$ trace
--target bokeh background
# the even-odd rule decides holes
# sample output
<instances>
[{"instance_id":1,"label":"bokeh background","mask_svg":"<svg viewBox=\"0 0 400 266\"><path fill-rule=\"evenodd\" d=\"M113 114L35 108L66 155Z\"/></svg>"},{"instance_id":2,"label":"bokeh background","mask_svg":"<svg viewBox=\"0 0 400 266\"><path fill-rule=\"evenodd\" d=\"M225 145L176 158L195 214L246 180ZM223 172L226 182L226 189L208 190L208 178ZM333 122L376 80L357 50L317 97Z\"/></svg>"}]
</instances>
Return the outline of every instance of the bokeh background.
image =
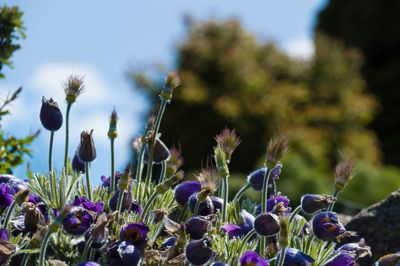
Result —
<instances>
[{"instance_id":1,"label":"bokeh background","mask_svg":"<svg viewBox=\"0 0 400 266\"><path fill-rule=\"evenodd\" d=\"M400 186L399 95L400 58L399 51L400 34L396 27L399 19L400 4L396 1L361 0L253 1L249 4L241 1L103 1L4 1L6 6L19 6L26 38L13 41L21 46L11 57L13 68L2 61L0 95L4 99L9 92L23 85L23 91L9 108L12 114L1 119L2 136L22 138L41 128L39 113L42 96L53 97L65 111L64 93L61 85L71 73L85 75L86 91L73 107L71 114L71 155L78 144L80 131L93 128L99 158L92 164L92 180L99 184L101 175L109 175L110 163L109 142L107 136L109 114L114 106L119 114L116 163L120 170L134 157L131 140L142 133L147 118L157 107L157 93L161 86L163 76L171 69L179 71L184 82L174 95L173 103L168 107L161 128L162 138L168 145L180 147L185 159L184 168L189 175L209 163L215 135L225 127L234 128L241 137L242 143L232 157L233 186L237 189L245 183L246 174L262 165L268 138L278 131L286 131L291 139L291 150L284 160L284 170L279 182L280 190L296 202L304 192L321 193L332 193L333 168L340 159L357 159L356 176L340 198L343 211L353 212L381 199ZM44 130L30 143L32 158L24 156L11 171L19 177L25 179L28 162L32 172L46 172L49 133ZM64 147L64 127L55 136L54 160L56 168L61 169Z\"/></svg>"}]
</instances>

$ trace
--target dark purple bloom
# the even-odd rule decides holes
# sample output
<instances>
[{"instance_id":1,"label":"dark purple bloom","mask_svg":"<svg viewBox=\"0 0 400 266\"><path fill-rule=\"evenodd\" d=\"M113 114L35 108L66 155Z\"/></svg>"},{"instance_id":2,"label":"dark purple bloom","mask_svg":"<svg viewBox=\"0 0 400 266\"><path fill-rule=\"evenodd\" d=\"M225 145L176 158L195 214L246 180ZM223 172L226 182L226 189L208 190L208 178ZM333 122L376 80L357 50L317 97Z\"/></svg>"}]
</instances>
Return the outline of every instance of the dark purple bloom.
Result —
<instances>
[{"instance_id":1,"label":"dark purple bloom","mask_svg":"<svg viewBox=\"0 0 400 266\"><path fill-rule=\"evenodd\" d=\"M177 241L176 237L172 236L173 237L170 237L164 240L161 245L160 249L166 249L175 245L176 243L176 239Z\"/></svg>"},{"instance_id":2,"label":"dark purple bloom","mask_svg":"<svg viewBox=\"0 0 400 266\"><path fill-rule=\"evenodd\" d=\"M278 233L280 229L280 224L278 216L272 213L263 213L258 215L255 219L254 224L254 228L259 235L264 236L270 236L274 235Z\"/></svg>"},{"instance_id":3,"label":"dark purple bloom","mask_svg":"<svg viewBox=\"0 0 400 266\"><path fill-rule=\"evenodd\" d=\"M1 183L0 186L0 211L2 211L8 207L10 206L13 201L13 196L15 193L14 189L9 186L9 185L5 183Z\"/></svg>"},{"instance_id":4,"label":"dark purple bloom","mask_svg":"<svg viewBox=\"0 0 400 266\"><path fill-rule=\"evenodd\" d=\"M252 188L257 191L261 191L262 189L263 181L268 168L264 167L254 171L248 175L248 181L250 185L251 183Z\"/></svg>"},{"instance_id":5,"label":"dark purple bloom","mask_svg":"<svg viewBox=\"0 0 400 266\"><path fill-rule=\"evenodd\" d=\"M277 205L280 204L285 208L284 213L285 214L290 214L291 210L290 206L289 208L290 201L287 197L282 195L277 195L279 196L274 196L270 197L267 201L267 212L272 212Z\"/></svg>"},{"instance_id":6,"label":"dark purple bloom","mask_svg":"<svg viewBox=\"0 0 400 266\"><path fill-rule=\"evenodd\" d=\"M315 215L315 216L312 223L313 227L313 231L316 237L322 240L327 241L331 241L346 231L343 225L339 222L338 217L338 215L334 212L324 211L326 212L321 212Z\"/></svg>"},{"instance_id":7,"label":"dark purple bloom","mask_svg":"<svg viewBox=\"0 0 400 266\"><path fill-rule=\"evenodd\" d=\"M357 264L355 264L353 256L351 255L347 252L343 251L339 251L339 254L331 261L323 265L326 266L354 266Z\"/></svg>"},{"instance_id":8,"label":"dark purple bloom","mask_svg":"<svg viewBox=\"0 0 400 266\"><path fill-rule=\"evenodd\" d=\"M224 200L222 198L215 196L210 196L211 199L214 206L215 213L216 211L220 211L221 213L222 209Z\"/></svg>"},{"instance_id":9,"label":"dark purple bloom","mask_svg":"<svg viewBox=\"0 0 400 266\"><path fill-rule=\"evenodd\" d=\"M92 261L87 261L89 262L83 262L78 264L77 266L101 266L101 265L97 263Z\"/></svg>"},{"instance_id":10,"label":"dark purple bloom","mask_svg":"<svg viewBox=\"0 0 400 266\"><path fill-rule=\"evenodd\" d=\"M149 231L149 227L147 226L142 222L137 222L139 223L130 223L125 226L121 229L120 238L121 240L128 241L137 246L145 243L147 239L147 235Z\"/></svg>"},{"instance_id":11,"label":"dark purple bloom","mask_svg":"<svg viewBox=\"0 0 400 266\"><path fill-rule=\"evenodd\" d=\"M210 265L213 266L228 266L230 265L223 262L214 262Z\"/></svg>"},{"instance_id":12,"label":"dark purple bloom","mask_svg":"<svg viewBox=\"0 0 400 266\"><path fill-rule=\"evenodd\" d=\"M131 208L133 199L132 200L132 195L131 191L125 191L124 193L122 202L121 211L129 210ZM116 210L119 197L120 190L116 190L114 195L112 197L109 202L109 206L112 211L114 211Z\"/></svg>"},{"instance_id":13,"label":"dark purple bloom","mask_svg":"<svg viewBox=\"0 0 400 266\"><path fill-rule=\"evenodd\" d=\"M214 213L214 207L212 201L210 197L207 197L206 200L203 201L199 203L198 213L197 214L202 216L206 216ZM197 193L194 194L189 197L189 206L192 213L195 211L195 206L198 199L197 198Z\"/></svg>"},{"instance_id":14,"label":"dark purple bloom","mask_svg":"<svg viewBox=\"0 0 400 266\"><path fill-rule=\"evenodd\" d=\"M103 175L102 177L101 175L102 185L102 186L108 188L108 192L110 192L111 182L111 178L109 177L107 177ZM115 171L115 176L116 184L118 184L119 180L120 179L122 175L119 171Z\"/></svg>"},{"instance_id":15,"label":"dark purple bloom","mask_svg":"<svg viewBox=\"0 0 400 266\"><path fill-rule=\"evenodd\" d=\"M242 210L240 214L242 219L243 223L242 223L238 225L230 224L226 224L220 227L226 233L232 238L233 237L246 235L247 233L253 229L253 225L255 219L253 215L244 210Z\"/></svg>"},{"instance_id":16,"label":"dark purple bloom","mask_svg":"<svg viewBox=\"0 0 400 266\"><path fill-rule=\"evenodd\" d=\"M108 264L106 265L113 266L134 266L139 265L141 259L140 254L140 252L138 248L130 242L126 241L117 241L119 242L112 243L106 250L106 256L108 260Z\"/></svg>"},{"instance_id":17,"label":"dark purple bloom","mask_svg":"<svg viewBox=\"0 0 400 266\"><path fill-rule=\"evenodd\" d=\"M8 231L7 229L0 229L0 239L7 240L7 241L9 240Z\"/></svg>"},{"instance_id":18,"label":"dark purple bloom","mask_svg":"<svg viewBox=\"0 0 400 266\"><path fill-rule=\"evenodd\" d=\"M76 152L73 158L71 165L72 165L72 169L77 172L85 173L85 164L79 157L78 153Z\"/></svg>"},{"instance_id":19,"label":"dark purple bloom","mask_svg":"<svg viewBox=\"0 0 400 266\"><path fill-rule=\"evenodd\" d=\"M194 216L189 219L186 224L186 233L189 234L191 239L200 239L204 237L204 236L210 228L211 224L209 220L204 218L200 216Z\"/></svg>"},{"instance_id":20,"label":"dark purple bloom","mask_svg":"<svg viewBox=\"0 0 400 266\"><path fill-rule=\"evenodd\" d=\"M42 97L42 104L40 112L40 120L42 124L47 130L51 131L55 131L61 128L63 121L63 117L61 112L56 102L51 98L48 100L44 97Z\"/></svg>"},{"instance_id":21,"label":"dark purple bloom","mask_svg":"<svg viewBox=\"0 0 400 266\"><path fill-rule=\"evenodd\" d=\"M17 192L22 189L22 190L27 189L25 182L12 175L6 174L2 174L4 175L0 175L0 184L6 184L11 187L14 193Z\"/></svg>"},{"instance_id":22,"label":"dark purple bloom","mask_svg":"<svg viewBox=\"0 0 400 266\"><path fill-rule=\"evenodd\" d=\"M175 198L178 203L178 204L183 205L187 204L188 202L189 197L193 194L199 192L201 189L201 185L199 181L185 181L175 187Z\"/></svg>"},{"instance_id":23,"label":"dark purple bloom","mask_svg":"<svg viewBox=\"0 0 400 266\"><path fill-rule=\"evenodd\" d=\"M285 266L300 266L298 265L304 266L308 266L315 262L313 258L298 250L293 248L287 247L286 249L284 263Z\"/></svg>"},{"instance_id":24,"label":"dark purple bloom","mask_svg":"<svg viewBox=\"0 0 400 266\"><path fill-rule=\"evenodd\" d=\"M75 196L74 200L72 204L74 206L80 206L86 209L87 210L95 212L99 214L103 212L104 208L104 203L100 201L99 201L95 203L88 200L86 196L82 196L82 197Z\"/></svg>"},{"instance_id":25,"label":"dark purple bloom","mask_svg":"<svg viewBox=\"0 0 400 266\"><path fill-rule=\"evenodd\" d=\"M269 262L268 259L264 259L258 255L255 251L245 251L241 257L240 258L240 266L269 266Z\"/></svg>"},{"instance_id":26,"label":"dark purple bloom","mask_svg":"<svg viewBox=\"0 0 400 266\"><path fill-rule=\"evenodd\" d=\"M170 156L170 153L168 148L161 140L157 138L155 143L154 150L153 159L153 163L157 164L161 164L162 162L167 160ZM147 145L145 147L145 151L143 159L146 164L149 158L149 145Z\"/></svg>"},{"instance_id":27,"label":"dark purple bloom","mask_svg":"<svg viewBox=\"0 0 400 266\"><path fill-rule=\"evenodd\" d=\"M131 210L133 213L137 213L139 215L143 214L142 213L142 208L138 202L137 201L133 201L131 206Z\"/></svg>"},{"instance_id":28,"label":"dark purple bloom","mask_svg":"<svg viewBox=\"0 0 400 266\"><path fill-rule=\"evenodd\" d=\"M214 253L211 247L211 242L207 239L202 239L198 240L191 240L187 246L186 245L185 251L186 257L189 262L194 265L202 265L206 263L206 262L210 260Z\"/></svg>"},{"instance_id":29,"label":"dark purple bloom","mask_svg":"<svg viewBox=\"0 0 400 266\"><path fill-rule=\"evenodd\" d=\"M81 235L85 233L93 223L93 218L89 212L84 208L82 207L73 207L70 212L64 219L62 223L64 230L68 233L72 235Z\"/></svg>"},{"instance_id":30,"label":"dark purple bloom","mask_svg":"<svg viewBox=\"0 0 400 266\"><path fill-rule=\"evenodd\" d=\"M325 209L327 209L334 201L333 197L328 195L308 194L306 194L302 196L301 201L302 211L308 214L312 214L318 211Z\"/></svg>"}]
</instances>

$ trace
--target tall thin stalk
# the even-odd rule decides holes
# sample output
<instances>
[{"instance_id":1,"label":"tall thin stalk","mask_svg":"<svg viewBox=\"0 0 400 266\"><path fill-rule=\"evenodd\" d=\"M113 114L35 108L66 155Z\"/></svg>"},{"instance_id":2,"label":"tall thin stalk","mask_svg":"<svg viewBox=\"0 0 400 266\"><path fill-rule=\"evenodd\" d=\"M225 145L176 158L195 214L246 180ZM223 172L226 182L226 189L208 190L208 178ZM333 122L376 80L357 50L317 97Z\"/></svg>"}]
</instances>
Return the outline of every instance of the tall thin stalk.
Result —
<instances>
[{"instance_id":1,"label":"tall thin stalk","mask_svg":"<svg viewBox=\"0 0 400 266\"><path fill-rule=\"evenodd\" d=\"M50 137L49 152L49 172L52 172L52 153L53 147L54 135L54 131L51 131L50 133Z\"/></svg>"},{"instance_id":2,"label":"tall thin stalk","mask_svg":"<svg viewBox=\"0 0 400 266\"><path fill-rule=\"evenodd\" d=\"M69 139L69 120L70 110L72 105L73 104L69 102L67 103L66 116L66 127L65 146L64 163L64 167L67 172L68 153Z\"/></svg>"},{"instance_id":3,"label":"tall thin stalk","mask_svg":"<svg viewBox=\"0 0 400 266\"><path fill-rule=\"evenodd\" d=\"M267 209L267 200L268 186L270 175L270 174L272 171L272 169L267 169L264 176L262 190L261 202L261 206L262 208L261 213L265 213ZM260 252L261 256L264 256L264 253L266 245L266 237L262 236L260 240Z\"/></svg>"},{"instance_id":4,"label":"tall thin stalk","mask_svg":"<svg viewBox=\"0 0 400 266\"><path fill-rule=\"evenodd\" d=\"M45 266L45 257L48 245L52 232L50 229L46 232L46 233L43 240L41 244L41 247L39 257L39 266Z\"/></svg>"},{"instance_id":5,"label":"tall thin stalk","mask_svg":"<svg viewBox=\"0 0 400 266\"><path fill-rule=\"evenodd\" d=\"M339 190L336 190L336 188L333 194L334 200L328 208L327 211L333 211L334 206L337 200L338 194L339 194Z\"/></svg>"},{"instance_id":6,"label":"tall thin stalk","mask_svg":"<svg viewBox=\"0 0 400 266\"><path fill-rule=\"evenodd\" d=\"M110 184L111 191L114 191L115 189L116 184L115 177L115 165L114 148L114 138L110 138L111 152L111 186Z\"/></svg>"},{"instance_id":7,"label":"tall thin stalk","mask_svg":"<svg viewBox=\"0 0 400 266\"><path fill-rule=\"evenodd\" d=\"M223 181L223 187L224 187L223 191L224 199L223 206L222 221L226 221L228 214L227 205L229 194L229 190L228 177L230 176L224 176Z\"/></svg>"},{"instance_id":8,"label":"tall thin stalk","mask_svg":"<svg viewBox=\"0 0 400 266\"><path fill-rule=\"evenodd\" d=\"M91 188L90 181L89 166L89 162L85 162L85 166L86 182L87 191L88 195L87 196L90 201L92 198Z\"/></svg>"}]
</instances>

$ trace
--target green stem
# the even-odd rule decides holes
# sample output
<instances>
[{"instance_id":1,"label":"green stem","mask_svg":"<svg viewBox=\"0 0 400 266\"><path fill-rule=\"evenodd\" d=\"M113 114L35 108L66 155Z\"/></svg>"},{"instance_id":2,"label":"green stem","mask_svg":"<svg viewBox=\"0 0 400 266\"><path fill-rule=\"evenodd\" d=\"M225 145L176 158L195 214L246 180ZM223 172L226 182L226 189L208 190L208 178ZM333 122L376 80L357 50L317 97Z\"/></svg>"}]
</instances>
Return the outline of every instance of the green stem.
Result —
<instances>
[{"instance_id":1,"label":"green stem","mask_svg":"<svg viewBox=\"0 0 400 266\"><path fill-rule=\"evenodd\" d=\"M121 212L123 199L126 192L125 190L121 191L120 189L119 193L119 197L118 198L116 211L119 213Z\"/></svg>"},{"instance_id":2,"label":"green stem","mask_svg":"<svg viewBox=\"0 0 400 266\"><path fill-rule=\"evenodd\" d=\"M115 166L114 149L114 138L110 138L111 150L111 184L110 186L111 190L109 191L114 191L115 189L116 184L115 183Z\"/></svg>"},{"instance_id":3,"label":"green stem","mask_svg":"<svg viewBox=\"0 0 400 266\"><path fill-rule=\"evenodd\" d=\"M284 265L284 261L286 252L286 247L284 247L281 251L281 253L279 257L279 260L277 265L279 266L283 266Z\"/></svg>"},{"instance_id":4,"label":"green stem","mask_svg":"<svg viewBox=\"0 0 400 266\"><path fill-rule=\"evenodd\" d=\"M141 198L141 186L143 166L143 161L145 150L145 145L142 145L138 158L138 160L136 170L136 175L137 185L138 187L136 193L136 200L140 200L138 199Z\"/></svg>"},{"instance_id":5,"label":"green stem","mask_svg":"<svg viewBox=\"0 0 400 266\"><path fill-rule=\"evenodd\" d=\"M54 171L50 172L50 182L51 188L52 204L53 202L56 206L56 208L60 207L60 205L58 203L57 191L56 182L56 177Z\"/></svg>"},{"instance_id":6,"label":"green stem","mask_svg":"<svg viewBox=\"0 0 400 266\"><path fill-rule=\"evenodd\" d=\"M223 206L222 221L226 221L228 214L227 204L228 202L229 192L228 177L230 176L224 176L223 181L224 190L223 191L224 199Z\"/></svg>"},{"instance_id":7,"label":"green stem","mask_svg":"<svg viewBox=\"0 0 400 266\"><path fill-rule=\"evenodd\" d=\"M262 208L261 213L265 213L267 209L267 202L268 186L270 174L272 171L272 169L267 169L264 176L262 190L261 202L261 206ZM266 245L266 238L265 236L261 236L260 243L260 254L263 258Z\"/></svg>"},{"instance_id":8,"label":"green stem","mask_svg":"<svg viewBox=\"0 0 400 266\"><path fill-rule=\"evenodd\" d=\"M335 189L335 192L334 190L333 196L335 200L328 208L327 211L333 211L334 206L338 196L339 192L339 191Z\"/></svg>"},{"instance_id":9,"label":"green stem","mask_svg":"<svg viewBox=\"0 0 400 266\"><path fill-rule=\"evenodd\" d=\"M64 162L64 166L66 172L67 170L68 152L69 140L69 120L70 110L72 105L73 104L68 102L67 104L66 115L66 132L65 147Z\"/></svg>"},{"instance_id":10,"label":"green stem","mask_svg":"<svg viewBox=\"0 0 400 266\"><path fill-rule=\"evenodd\" d=\"M7 228L8 225L13 212L17 204L18 203L14 200L10 206L9 207L7 211L6 216L4 220L2 228Z\"/></svg>"},{"instance_id":11,"label":"green stem","mask_svg":"<svg viewBox=\"0 0 400 266\"><path fill-rule=\"evenodd\" d=\"M25 253L23 256L21 263L21 266L26 266L29 260L30 255L29 253Z\"/></svg>"},{"instance_id":12,"label":"green stem","mask_svg":"<svg viewBox=\"0 0 400 266\"><path fill-rule=\"evenodd\" d=\"M247 247L248 243L248 242L251 238L256 233L255 229L253 229L247 233L242 240L241 246L239 250L239 254L240 256L243 252L245 247Z\"/></svg>"},{"instance_id":13,"label":"green stem","mask_svg":"<svg viewBox=\"0 0 400 266\"><path fill-rule=\"evenodd\" d=\"M156 198L158 194L157 191L154 191L152 195L150 197L148 201L147 201L142 213L143 221L146 221L148 213L149 210L151 205L154 201Z\"/></svg>"},{"instance_id":14,"label":"green stem","mask_svg":"<svg viewBox=\"0 0 400 266\"><path fill-rule=\"evenodd\" d=\"M50 239L50 237L52 233L53 232L49 229L46 233L42 242L41 245L40 253L39 258L39 266L45 266L45 257L47 249L48 244Z\"/></svg>"},{"instance_id":15,"label":"green stem","mask_svg":"<svg viewBox=\"0 0 400 266\"><path fill-rule=\"evenodd\" d=\"M149 156L147 164L147 170L145 182L147 188L149 185L151 180L153 164L154 154L154 148L156 141L157 136L161 121L166 106L168 102L162 98L161 103L155 122L153 136L151 139L149 149Z\"/></svg>"},{"instance_id":16,"label":"green stem","mask_svg":"<svg viewBox=\"0 0 400 266\"><path fill-rule=\"evenodd\" d=\"M235 202L240 200L240 199L243 195L251 186L251 185L252 184L248 183L240 189L235 196L232 202Z\"/></svg>"},{"instance_id":17,"label":"green stem","mask_svg":"<svg viewBox=\"0 0 400 266\"><path fill-rule=\"evenodd\" d=\"M297 214L301 212L302 210L302 208L300 204L299 206L295 208L295 209L291 214L289 218L289 226Z\"/></svg>"},{"instance_id":18,"label":"green stem","mask_svg":"<svg viewBox=\"0 0 400 266\"><path fill-rule=\"evenodd\" d=\"M162 183L164 181L166 174L167 167L167 163L168 162L164 161L162 163L161 173L160 175L159 182L157 183Z\"/></svg>"},{"instance_id":19,"label":"green stem","mask_svg":"<svg viewBox=\"0 0 400 266\"><path fill-rule=\"evenodd\" d=\"M53 147L54 135L54 131L51 131L50 136L49 154L49 172L52 172L52 153Z\"/></svg>"},{"instance_id":20,"label":"green stem","mask_svg":"<svg viewBox=\"0 0 400 266\"><path fill-rule=\"evenodd\" d=\"M193 214L198 215L199 213L199 206L201 202L197 197L196 200L196 201Z\"/></svg>"},{"instance_id":21,"label":"green stem","mask_svg":"<svg viewBox=\"0 0 400 266\"><path fill-rule=\"evenodd\" d=\"M86 179L87 191L88 195L87 196L90 201L92 199L91 190L90 180L89 167L89 162L85 162L85 169Z\"/></svg>"},{"instance_id":22,"label":"green stem","mask_svg":"<svg viewBox=\"0 0 400 266\"><path fill-rule=\"evenodd\" d=\"M91 236L90 236L85 245L81 258L81 262L83 262L87 260L88 253L91 248L91 246L93 241Z\"/></svg>"}]
</instances>

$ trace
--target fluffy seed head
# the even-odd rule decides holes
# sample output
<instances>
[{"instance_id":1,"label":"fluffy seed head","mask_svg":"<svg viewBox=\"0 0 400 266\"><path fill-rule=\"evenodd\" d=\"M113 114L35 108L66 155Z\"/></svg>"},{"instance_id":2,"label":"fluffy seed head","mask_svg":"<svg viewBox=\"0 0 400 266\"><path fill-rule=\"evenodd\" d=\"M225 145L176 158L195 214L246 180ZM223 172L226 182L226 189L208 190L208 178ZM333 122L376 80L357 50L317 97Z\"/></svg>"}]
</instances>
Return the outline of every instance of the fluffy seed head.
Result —
<instances>
[{"instance_id":1,"label":"fluffy seed head","mask_svg":"<svg viewBox=\"0 0 400 266\"><path fill-rule=\"evenodd\" d=\"M172 98L174 88L175 90L181 84L181 80L177 73L175 72L169 72L165 79L165 84L160 94L160 96L162 99L166 101L170 101Z\"/></svg>"},{"instance_id":2,"label":"fluffy seed head","mask_svg":"<svg viewBox=\"0 0 400 266\"><path fill-rule=\"evenodd\" d=\"M226 155L227 163L229 163L231 158L232 154L241 142L235 131L236 130L231 130L227 128L225 128L221 133L215 136L215 141L216 139L217 144L225 154Z\"/></svg>"},{"instance_id":3,"label":"fluffy seed head","mask_svg":"<svg viewBox=\"0 0 400 266\"><path fill-rule=\"evenodd\" d=\"M335 186L336 190L340 191L344 189L348 182L352 179L353 175L353 171L355 166L355 161L351 160L347 160L340 162L335 168Z\"/></svg>"},{"instance_id":4,"label":"fluffy seed head","mask_svg":"<svg viewBox=\"0 0 400 266\"><path fill-rule=\"evenodd\" d=\"M83 84L83 76L71 74L63 85L66 96L66 101L71 104L75 102L78 96L84 92L85 87Z\"/></svg>"},{"instance_id":5,"label":"fluffy seed head","mask_svg":"<svg viewBox=\"0 0 400 266\"><path fill-rule=\"evenodd\" d=\"M289 139L287 135L285 134L280 133L275 136L269 140L267 148L266 164L272 167L279 163L282 158L284 154L288 152L288 145Z\"/></svg>"},{"instance_id":6,"label":"fluffy seed head","mask_svg":"<svg viewBox=\"0 0 400 266\"><path fill-rule=\"evenodd\" d=\"M199 173L195 177L200 181L202 190L209 190L210 194L213 194L219 187L221 182L221 178L220 176L215 169L209 168L208 169L204 169Z\"/></svg>"}]
</instances>

